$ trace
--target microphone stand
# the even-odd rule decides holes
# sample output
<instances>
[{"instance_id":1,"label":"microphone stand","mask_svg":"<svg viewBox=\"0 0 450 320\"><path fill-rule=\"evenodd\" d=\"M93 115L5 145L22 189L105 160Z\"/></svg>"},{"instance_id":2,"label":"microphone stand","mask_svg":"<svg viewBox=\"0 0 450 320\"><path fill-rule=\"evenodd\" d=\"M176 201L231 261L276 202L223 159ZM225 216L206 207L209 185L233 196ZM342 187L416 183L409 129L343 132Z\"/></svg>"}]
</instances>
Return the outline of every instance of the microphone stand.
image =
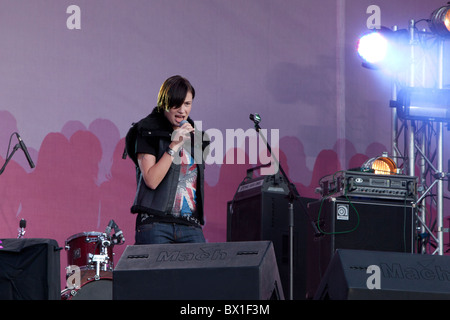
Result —
<instances>
[{"instance_id":1,"label":"microphone stand","mask_svg":"<svg viewBox=\"0 0 450 320\"><path fill-rule=\"evenodd\" d=\"M13 150L10 155L6 159L4 164L0 170L0 176L3 173L7 165L12 158L14 154L20 147L20 145L18 144L16 144L13 149Z\"/></svg>"},{"instance_id":2,"label":"microphone stand","mask_svg":"<svg viewBox=\"0 0 450 320\"><path fill-rule=\"evenodd\" d=\"M290 182L290 181L287 175L276 157L272 152L271 147L267 140L261 132L261 127L258 125L261 120L259 115L255 113L255 115L251 114L250 118L254 123L255 129L265 144L270 154L277 166L282 175L285 179L287 183L289 191L287 196L288 200L289 224L289 299L293 301L293 293L294 265L293 267L294 259L294 243L293 239L294 231L294 212L293 208L295 200L299 200L299 202L303 208L304 212L315 230L316 234L320 233L313 221L310 218L304 205L300 200L300 196L294 184Z\"/></svg>"},{"instance_id":3,"label":"microphone stand","mask_svg":"<svg viewBox=\"0 0 450 320\"><path fill-rule=\"evenodd\" d=\"M18 149L22 149L23 153L24 152L29 164L31 168L34 168L35 166L31 158L23 141L17 132L14 132L10 137L9 145L8 146L7 157L5 161L5 162L0 170L0 175L3 173L7 165L12 158L15 153ZM11 153L8 155L12 137L15 133L16 136L19 141L19 143L15 145Z\"/></svg>"}]
</instances>

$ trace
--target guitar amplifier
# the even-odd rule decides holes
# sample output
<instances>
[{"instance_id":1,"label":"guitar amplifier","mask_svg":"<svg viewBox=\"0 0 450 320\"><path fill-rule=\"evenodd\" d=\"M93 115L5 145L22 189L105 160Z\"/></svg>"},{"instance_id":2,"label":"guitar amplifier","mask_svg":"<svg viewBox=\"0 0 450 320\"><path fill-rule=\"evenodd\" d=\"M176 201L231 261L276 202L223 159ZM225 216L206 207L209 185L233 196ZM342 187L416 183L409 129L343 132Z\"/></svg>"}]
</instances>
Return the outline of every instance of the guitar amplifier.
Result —
<instances>
[{"instance_id":1,"label":"guitar amplifier","mask_svg":"<svg viewBox=\"0 0 450 320\"><path fill-rule=\"evenodd\" d=\"M274 206L268 203L266 204L272 207L267 208L263 202L267 196L274 196L278 198L286 199L285 206L288 205L287 197L289 190L287 183L283 177L278 175L263 176L253 179L249 179L240 184L233 199L228 202L227 225L227 241L257 241L270 236L266 233L277 223L275 215L277 214L276 210L272 210ZM265 215L262 211L266 211Z\"/></svg>"},{"instance_id":2,"label":"guitar amplifier","mask_svg":"<svg viewBox=\"0 0 450 320\"><path fill-rule=\"evenodd\" d=\"M362 199L330 198L332 197L315 202L309 203L308 208L309 214L315 223L320 232L311 228L308 229L308 261L307 296L312 297L319 284L330 261L336 250L341 249L411 253L415 252L415 233L416 221L413 206L403 201L388 201L380 199Z\"/></svg>"}]
</instances>

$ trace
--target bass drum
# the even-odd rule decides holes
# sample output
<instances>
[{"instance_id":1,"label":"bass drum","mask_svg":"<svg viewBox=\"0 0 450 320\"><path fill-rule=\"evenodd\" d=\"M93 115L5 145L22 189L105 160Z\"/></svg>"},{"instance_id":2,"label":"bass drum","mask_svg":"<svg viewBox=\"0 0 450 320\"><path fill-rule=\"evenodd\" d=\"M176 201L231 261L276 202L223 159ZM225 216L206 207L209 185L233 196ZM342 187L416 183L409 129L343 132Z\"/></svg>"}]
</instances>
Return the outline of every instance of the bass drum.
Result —
<instances>
[{"instance_id":1,"label":"bass drum","mask_svg":"<svg viewBox=\"0 0 450 320\"><path fill-rule=\"evenodd\" d=\"M97 281L95 278L95 270L86 270L82 271L81 282L82 284L80 288L74 289L67 288L61 292L61 300L112 300L113 281L112 276L112 272L106 271L100 271L100 277Z\"/></svg>"}]
</instances>

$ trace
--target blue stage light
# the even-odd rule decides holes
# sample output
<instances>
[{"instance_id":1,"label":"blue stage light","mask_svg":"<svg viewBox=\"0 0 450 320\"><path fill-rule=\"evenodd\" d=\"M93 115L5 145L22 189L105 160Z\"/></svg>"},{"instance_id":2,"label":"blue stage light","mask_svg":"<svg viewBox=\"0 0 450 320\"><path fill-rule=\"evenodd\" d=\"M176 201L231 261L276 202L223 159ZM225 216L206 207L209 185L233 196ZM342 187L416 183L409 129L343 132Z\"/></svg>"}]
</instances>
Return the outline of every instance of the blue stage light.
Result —
<instances>
[{"instance_id":1,"label":"blue stage light","mask_svg":"<svg viewBox=\"0 0 450 320\"><path fill-rule=\"evenodd\" d=\"M450 89L420 88L422 87L407 87L401 89L398 94L397 101L392 101L392 106L397 108L397 114L401 119L414 120L444 122L450 122Z\"/></svg>"}]
</instances>

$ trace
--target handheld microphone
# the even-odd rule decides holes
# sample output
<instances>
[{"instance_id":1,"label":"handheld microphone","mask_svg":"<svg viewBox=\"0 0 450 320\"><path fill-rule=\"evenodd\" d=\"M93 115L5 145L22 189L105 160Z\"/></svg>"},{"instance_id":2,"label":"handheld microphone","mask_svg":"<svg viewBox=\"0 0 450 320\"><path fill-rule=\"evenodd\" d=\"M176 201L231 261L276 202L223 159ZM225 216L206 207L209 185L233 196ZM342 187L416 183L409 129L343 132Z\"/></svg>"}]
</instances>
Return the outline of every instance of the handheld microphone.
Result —
<instances>
[{"instance_id":1,"label":"handheld microphone","mask_svg":"<svg viewBox=\"0 0 450 320\"><path fill-rule=\"evenodd\" d=\"M31 168L34 168L35 166L30 156L26 146L19 134L16 133L18 140L19 140L19 144L21 148L25 154L26 157Z\"/></svg>"},{"instance_id":2,"label":"handheld microphone","mask_svg":"<svg viewBox=\"0 0 450 320\"><path fill-rule=\"evenodd\" d=\"M188 121L186 120L182 120L179 125L179 127L180 127L186 123L188 123ZM192 133L191 131L189 135L192 140L194 136L194 135L193 131Z\"/></svg>"}]
</instances>

